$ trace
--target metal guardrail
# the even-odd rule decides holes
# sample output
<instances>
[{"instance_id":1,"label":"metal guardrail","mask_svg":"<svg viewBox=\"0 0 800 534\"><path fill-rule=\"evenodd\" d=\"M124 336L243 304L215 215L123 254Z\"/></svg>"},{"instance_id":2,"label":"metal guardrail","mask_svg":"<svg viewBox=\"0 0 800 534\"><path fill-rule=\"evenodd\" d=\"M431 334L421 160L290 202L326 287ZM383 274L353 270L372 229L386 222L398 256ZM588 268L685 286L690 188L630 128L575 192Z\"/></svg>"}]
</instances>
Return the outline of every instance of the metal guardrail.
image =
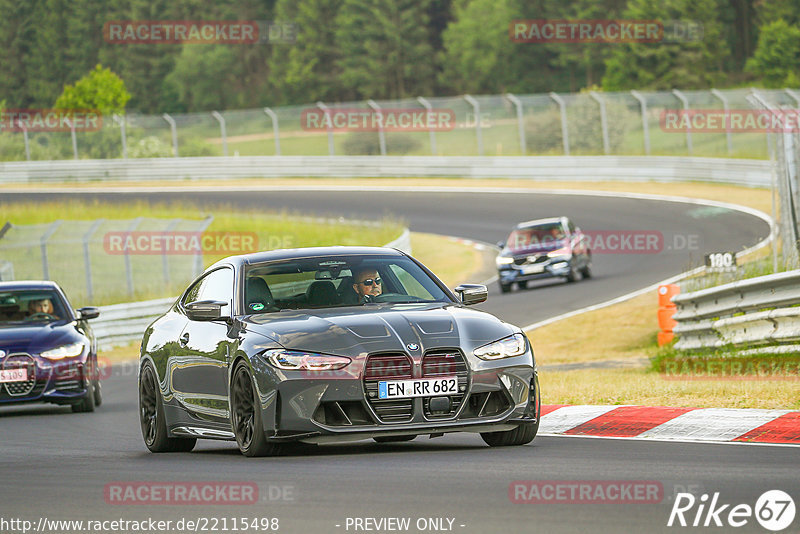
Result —
<instances>
[{"instance_id":1,"label":"metal guardrail","mask_svg":"<svg viewBox=\"0 0 800 534\"><path fill-rule=\"evenodd\" d=\"M177 296L153 300L118 304L100 307L100 316L91 322L100 349L106 349L141 339L146 327L154 320L165 312L175 301ZM384 246L398 249L407 253L411 253L410 231L407 227L399 237Z\"/></svg>"},{"instance_id":2,"label":"metal guardrail","mask_svg":"<svg viewBox=\"0 0 800 534\"><path fill-rule=\"evenodd\" d=\"M267 178L290 177L440 177L499 178L570 181L702 181L764 187L771 185L771 162L764 160L663 156L350 156L249 156L245 157L208 157L10 162L0 162L0 183L43 183L59 181L91 182L114 181L171 181L189 179L225 179L259 177Z\"/></svg>"},{"instance_id":3,"label":"metal guardrail","mask_svg":"<svg viewBox=\"0 0 800 534\"><path fill-rule=\"evenodd\" d=\"M748 349L753 352L785 353L800 350L800 306L800 275L800 270L786 272L738 281L698 291L676 295L672 301L678 306L673 318L677 323L673 331L680 337L674 346L679 350L694 350L732 346L738 349Z\"/></svg>"}]
</instances>

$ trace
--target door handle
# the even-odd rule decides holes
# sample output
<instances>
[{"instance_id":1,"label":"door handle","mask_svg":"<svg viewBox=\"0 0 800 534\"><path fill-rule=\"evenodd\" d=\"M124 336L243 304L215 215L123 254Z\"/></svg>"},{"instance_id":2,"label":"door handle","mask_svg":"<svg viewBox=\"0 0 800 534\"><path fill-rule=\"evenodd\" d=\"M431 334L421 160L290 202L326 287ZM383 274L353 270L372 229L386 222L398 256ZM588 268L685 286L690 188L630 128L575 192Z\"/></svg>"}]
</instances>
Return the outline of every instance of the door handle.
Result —
<instances>
[{"instance_id":1,"label":"door handle","mask_svg":"<svg viewBox=\"0 0 800 534\"><path fill-rule=\"evenodd\" d=\"M179 344L184 347L188 344L189 340L189 333L187 332L181 336L179 340Z\"/></svg>"}]
</instances>

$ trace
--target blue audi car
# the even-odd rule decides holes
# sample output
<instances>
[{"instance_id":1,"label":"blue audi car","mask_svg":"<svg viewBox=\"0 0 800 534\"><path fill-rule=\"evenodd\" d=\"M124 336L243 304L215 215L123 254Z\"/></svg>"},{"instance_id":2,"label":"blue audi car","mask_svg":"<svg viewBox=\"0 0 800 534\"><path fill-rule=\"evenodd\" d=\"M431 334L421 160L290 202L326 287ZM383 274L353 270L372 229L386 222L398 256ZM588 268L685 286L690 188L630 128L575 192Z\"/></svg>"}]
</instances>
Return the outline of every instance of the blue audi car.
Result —
<instances>
[{"instance_id":1,"label":"blue audi car","mask_svg":"<svg viewBox=\"0 0 800 534\"><path fill-rule=\"evenodd\" d=\"M87 306L74 311L61 287L50 281L19 281L15 282L0 282L0 406L15 403L45 402L71 406L73 412L91 412L103 402L98 372L96 341L88 320L99 316L99 309Z\"/></svg>"}]
</instances>

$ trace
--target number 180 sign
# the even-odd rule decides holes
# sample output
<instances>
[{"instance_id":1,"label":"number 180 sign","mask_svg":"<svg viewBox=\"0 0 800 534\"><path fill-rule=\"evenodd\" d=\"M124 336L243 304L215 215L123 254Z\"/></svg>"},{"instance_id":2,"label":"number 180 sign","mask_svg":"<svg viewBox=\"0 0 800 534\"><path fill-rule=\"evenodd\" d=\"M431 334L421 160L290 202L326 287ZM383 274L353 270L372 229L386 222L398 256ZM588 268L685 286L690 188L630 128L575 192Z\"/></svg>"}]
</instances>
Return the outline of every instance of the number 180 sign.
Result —
<instances>
[{"instance_id":1,"label":"number 180 sign","mask_svg":"<svg viewBox=\"0 0 800 534\"><path fill-rule=\"evenodd\" d=\"M721 252L719 253L713 253L705 255L705 263L707 270L714 271L727 271L736 269L736 257L734 253L730 252Z\"/></svg>"}]
</instances>

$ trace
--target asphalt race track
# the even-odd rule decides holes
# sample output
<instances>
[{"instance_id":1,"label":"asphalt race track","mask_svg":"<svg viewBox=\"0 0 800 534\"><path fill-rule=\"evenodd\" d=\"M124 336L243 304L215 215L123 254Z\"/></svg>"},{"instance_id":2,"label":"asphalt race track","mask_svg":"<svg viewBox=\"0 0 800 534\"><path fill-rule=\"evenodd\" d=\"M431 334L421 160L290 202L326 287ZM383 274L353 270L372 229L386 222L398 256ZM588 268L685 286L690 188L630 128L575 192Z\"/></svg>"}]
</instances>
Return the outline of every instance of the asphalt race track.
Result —
<instances>
[{"instance_id":1,"label":"asphalt race track","mask_svg":"<svg viewBox=\"0 0 800 534\"><path fill-rule=\"evenodd\" d=\"M719 493L718 504L731 504L719 518L725 522L729 509L740 503L754 507L761 493L777 488L800 497L797 447L665 442L540 436L529 446L491 450L475 434L457 434L396 444L357 443L332 446L304 446L280 458L245 459L231 442L200 442L194 453L154 455L146 451L138 427L135 366L120 366L103 382L105 402L94 414L71 414L69 409L35 405L0 408L1 459L0 530L19 533L1 521L16 518L30 521L75 519L178 520L216 519L219 533L225 517L232 532L232 518L279 518L279 532L389 532L363 520L358 530L352 518L411 518L409 532L453 531L466 533L551 532L651 532L697 529L667 526L675 492L687 491L698 495ZM654 254L595 254L593 279L572 284L549 282L501 296L494 283L485 309L521 325L612 298L653 283L700 264L704 253L740 249L755 244L769 233L767 224L751 215L698 205L575 195L403 192L215 192L207 193L83 194L126 201L141 197L161 201L171 198L270 210L286 208L300 213L370 219L391 215L403 217L412 230L439 233L490 242L501 240L516 221L562 214L572 217L585 230L631 231L658 230L664 234L664 249ZM105 496L106 485L131 481L256 483L260 502L248 505L118 505ZM662 488L657 504L512 503L508 491L513 482L521 480L558 481L652 481ZM4 200L53 199L57 194L3 194ZM753 516L740 532L765 532ZM689 236L697 236L696 248L679 247ZM445 518L437 530L425 518ZM698 510L697 505L685 514L691 524ZM170 532L205 530L173 527ZM797 532L796 520L788 531Z\"/></svg>"}]
</instances>

